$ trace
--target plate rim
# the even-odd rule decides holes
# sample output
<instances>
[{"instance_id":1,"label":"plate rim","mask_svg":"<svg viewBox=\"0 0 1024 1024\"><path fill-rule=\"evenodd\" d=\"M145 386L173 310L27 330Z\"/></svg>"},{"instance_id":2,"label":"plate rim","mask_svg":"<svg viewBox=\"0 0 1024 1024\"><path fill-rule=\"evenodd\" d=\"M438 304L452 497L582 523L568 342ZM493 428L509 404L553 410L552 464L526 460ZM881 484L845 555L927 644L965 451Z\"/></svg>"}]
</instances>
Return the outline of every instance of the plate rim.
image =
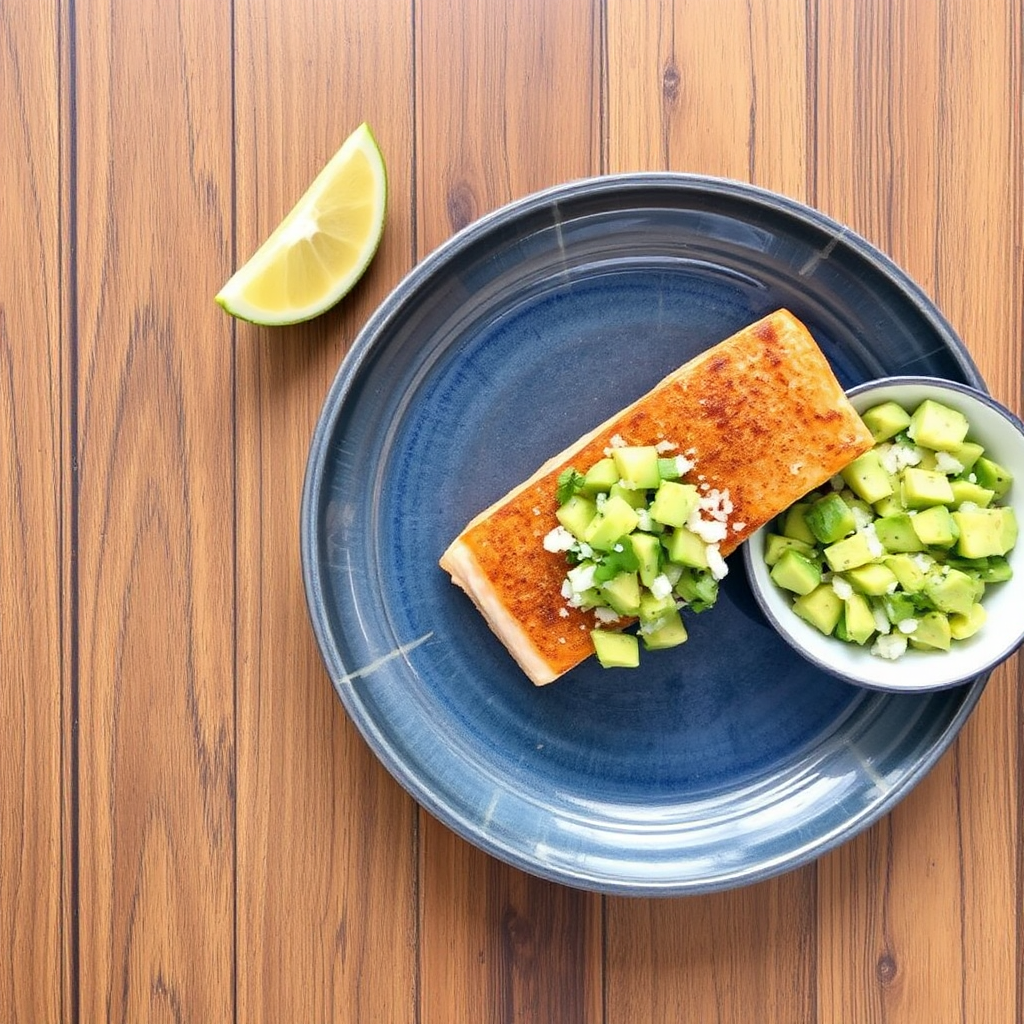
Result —
<instances>
[{"instance_id":1,"label":"plate rim","mask_svg":"<svg viewBox=\"0 0 1024 1024\"><path fill-rule=\"evenodd\" d=\"M791 853L740 871L719 873L709 880L662 881L636 877L616 880L576 867L573 873L529 859L515 847L478 828L426 787L394 751L360 701L353 699L324 611L318 608L321 575L316 553L320 487L330 442L349 391L389 325L421 287L462 252L499 227L560 203L606 194L611 196L641 189L713 195L765 206L806 228L831 235L833 247L842 243L875 267L915 308L916 312L942 339L972 386L987 394L988 388L964 343L933 301L905 270L861 235L821 211L786 195L730 178L675 172L636 172L580 178L539 190L507 203L465 225L409 269L369 317L344 356L323 401L310 442L300 500L300 556L306 605L320 655L339 701L373 753L413 799L446 826L477 847L526 873L575 888L614 895L643 896L675 896L720 891L765 880L804 866L857 835L885 815L913 789L950 747L978 702L991 674L987 671L962 686L962 702L923 758L879 801Z\"/></svg>"}]
</instances>

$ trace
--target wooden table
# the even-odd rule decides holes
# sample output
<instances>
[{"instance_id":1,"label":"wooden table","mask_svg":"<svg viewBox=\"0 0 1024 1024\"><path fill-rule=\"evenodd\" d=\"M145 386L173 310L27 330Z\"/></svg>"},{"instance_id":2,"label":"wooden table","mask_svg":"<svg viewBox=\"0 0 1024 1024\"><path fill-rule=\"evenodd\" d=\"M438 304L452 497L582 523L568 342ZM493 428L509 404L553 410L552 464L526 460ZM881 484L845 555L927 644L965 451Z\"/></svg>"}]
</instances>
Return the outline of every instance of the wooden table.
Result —
<instances>
[{"instance_id":1,"label":"wooden table","mask_svg":"<svg viewBox=\"0 0 1024 1024\"><path fill-rule=\"evenodd\" d=\"M1020 0L505 0L108 0L6 0L0 9L0 1015L3 1024L142 1022L520 1022L1005 1024L1024 1020L1024 680L1019 659L999 668L960 738L932 772L885 820L813 865L749 888L711 896L658 900L600 897L535 879L479 853L419 809L371 755L332 693L308 623L300 576L297 509L310 434L329 383L360 325L411 266L474 217L539 188L582 176L646 168L697 171L751 181L815 205L877 243L917 279L958 329L995 394L1020 412L1024 281L1024 14ZM230 320L211 297L271 229L346 135L366 118L386 152L392 200L383 246L365 279L341 306L307 326L267 331Z\"/></svg>"}]
</instances>

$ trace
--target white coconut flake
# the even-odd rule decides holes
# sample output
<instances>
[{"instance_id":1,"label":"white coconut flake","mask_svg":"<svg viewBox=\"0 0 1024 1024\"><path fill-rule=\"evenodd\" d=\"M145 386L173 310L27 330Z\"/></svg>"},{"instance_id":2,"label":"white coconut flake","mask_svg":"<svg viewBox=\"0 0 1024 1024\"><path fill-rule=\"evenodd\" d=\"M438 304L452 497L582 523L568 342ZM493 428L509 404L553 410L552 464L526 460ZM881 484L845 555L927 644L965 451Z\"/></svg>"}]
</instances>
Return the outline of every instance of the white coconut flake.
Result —
<instances>
[{"instance_id":1,"label":"white coconut flake","mask_svg":"<svg viewBox=\"0 0 1024 1024\"><path fill-rule=\"evenodd\" d=\"M867 541L868 549L873 558L880 558L884 556L886 549L877 536L874 524L870 523L857 530L857 532L864 535Z\"/></svg>"},{"instance_id":2,"label":"white coconut flake","mask_svg":"<svg viewBox=\"0 0 1024 1024\"><path fill-rule=\"evenodd\" d=\"M658 453L663 455L678 448L677 444L667 440L663 440L658 442L658 443L655 447Z\"/></svg>"},{"instance_id":3,"label":"white coconut flake","mask_svg":"<svg viewBox=\"0 0 1024 1024\"><path fill-rule=\"evenodd\" d=\"M871 653L879 657L889 660L897 660L906 652L908 644L906 637L898 634L889 634L878 637L871 649Z\"/></svg>"},{"instance_id":4,"label":"white coconut flake","mask_svg":"<svg viewBox=\"0 0 1024 1024\"><path fill-rule=\"evenodd\" d=\"M899 632L906 635L912 634L917 628L919 623L917 619L910 617L902 620L896 625Z\"/></svg>"},{"instance_id":5,"label":"white coconut flake","mask_svg":"<svg viewBox=\"0 0 1024 1024\"><path fill-rule=\"evenodd\" d=\"M567 572L566 577L574 594L579 594L593 587L596 569L596 565L592 563L588 563L572 568Z\"/></svg>"},{"instance_id":6,"label":"white coconut flake","mask_svg":"<svg viewBox=\"0 0 1024 1024\"><path fill-rule=\"evenodd\" d=\"M618 622L620 617L613 609L605 607L597 607L593 609L595 618L601 623L608 624Z\"/></svg>"},{"instance_id":7,"label":"white coconut flake","mask_svg":"<svg viewBox=\"0 0 1024 1024\"><path fill-rule=\"evenodd\" d=\"M745 529L747 524L744 522L733 521L732 525L732 529L736 532L740 532Z\"/></svg>"},{"instance_id":8,"label":"white coconut flake","mask_svg":"<svg viewBox=\"0 0 1024 1024\"><path fill-rule=\"evenodd\" d=\"M831 586L835 594L844 601L852 597L854 593L854 589L850 583L836 575L831 582Z\"/></svg>"},{"instance_id":9,"label":"white coconut flake","mask_svg":"<svg viewBox=\"0 0 1024 1024\"><path fill-rule=\"evenodd\" d=\"M804 463L796 461L790 464L789 469L790 473L795 476L799 474L803 467Z\"/></svg>"},{"instance_id":10,"label":"white coconut flake","mask_svg":"<svg viewBox=\"0 0 1024 1024\"><path fill-rule=\"evenodd\" d=\"M708 545L720 543L728 534L726 523L715 520L706 520L701 517L699 509L695 509L688 518L686 525L688 529L699 537Z\"/></svg>"},{"instance_id":11,"label":"white coconut flake","mask_svg":"<svg viewBox=\"0 0 1024 1024\"><path fill-rule=\"evenodd\" d=\"M857 529L863 529L869 525L874 521L873 515L858 505L852 505L851 512Z\"/></svg>"},{"instance_id":12,"label":"white coconut flake","mask_svg":"<svg viewBox=\"0 0 1024 1024\"><path fill-rule=\"evenodd\" d=\"M706 555L710 571L713 577L717 580L723 579L728 573L728 567L724 559L720 553L717 544L710 544L706 550Z\"/></svg>"},{"instance_id":13,"label":"white coconut flake","mask_svg":"<svg viewBox=\"0 0 1024 1024\"><path fill-rule=\"evenodd\" d=\"M568 618L570 614L569 610L565 607L561 607L558 611L559 616L562 618Z\"/></svg>"},{"instance_id":14,"label":"white coconut flake","mask_svg":"<svg viewBox=\"0 0 1024 1024\"><path fill-rule=\"evenodd\" d=\"M604 451L605 456L610 456L615 449L626 447L626 442L619 433L617 433L610 438L609 443L610 446L605 448Z\"/></svg>"},{"instance_id":15,"label":"white coconut flake","mask_svg":"<svg viewBox=\"0 0 1024 1024\"><path fill-rule=\"evenodd\" d=\"M545 550L553 553L566 552L572 549L577 543L576 538L564 527L560 525L554 528L547 534L543 537L542 545Z\"/></svg>"},{"instance_id":16,"label":"white coconut flake","mask_svg":"<svg viewBox=\"0 0 1024 1024\"><path fill-rule=\"evenodd\" d=\"M948 452L940 451L936 453L935 465L938 471L946 475L956 476L962 473L964 469L963 464Z\"/></svg>"},{"instance_id":17,"label":"white coconut flake","mask_svg":"<svg viewBox=\"0 0 1024 1024\"><path fill-rule=\"evenodd\" d=\"M876 629L879 633L884 635L891 632L891 624L883 609L873 604L871 608Z\"/></svg>"},{"instance_id":18,"label":"white coconut flake","mask_svg":"<svg viewBox=\"0 0 1024 1024\"><path fill-rule=\"evenodd\" d=\"M653 596L659 600L666 598L672 591L673 584L670 581L667 576L663 574L659 574L651 581L650 590Z\"/></svg>"}]
</instances>

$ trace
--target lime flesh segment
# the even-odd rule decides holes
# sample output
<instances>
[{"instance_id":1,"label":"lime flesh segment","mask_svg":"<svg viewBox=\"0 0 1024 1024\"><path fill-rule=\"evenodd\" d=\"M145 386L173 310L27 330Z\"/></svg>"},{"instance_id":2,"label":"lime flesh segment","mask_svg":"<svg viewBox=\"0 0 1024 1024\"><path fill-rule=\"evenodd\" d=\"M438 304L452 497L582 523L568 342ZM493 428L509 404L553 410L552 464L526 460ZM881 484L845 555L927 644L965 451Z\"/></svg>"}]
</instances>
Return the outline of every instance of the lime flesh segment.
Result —
<instances>
[{"instance_id":1,"label":"lime flesh segment","mask_svg":"<svg viewBox=\"0 0 1024 1024\"><path fill-rule=\"evenodd\" d=\"M385 221L387 186L384 159L367 123L355 130L314 180L300 200L245 265L232 276L215 298L229 314L262 325L283 325L311 319L337 303L357 283L377 250Z\"/></svg>"}]
</instances>

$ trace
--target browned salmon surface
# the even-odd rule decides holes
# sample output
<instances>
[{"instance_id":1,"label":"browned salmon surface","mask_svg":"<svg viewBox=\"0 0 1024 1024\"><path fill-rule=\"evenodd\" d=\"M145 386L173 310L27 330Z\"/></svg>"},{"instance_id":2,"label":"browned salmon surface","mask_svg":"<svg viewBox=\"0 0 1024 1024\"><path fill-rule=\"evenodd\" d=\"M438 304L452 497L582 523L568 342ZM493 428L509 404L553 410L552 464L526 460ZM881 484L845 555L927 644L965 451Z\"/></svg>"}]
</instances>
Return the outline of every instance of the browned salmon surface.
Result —
<instances>
[{"instance_id":1,"label":"browned salmon surface","mask_svg":"<svg viewBox=\"0 0 1024 1024\"><path fill-rule=\"evenodd\" d=\"M595 625L593 612L568 607L561 591L567 566L564 554L545 551L542 538L557 524L556 478L570 465L584 472L614 444L675 446L671 454L685 454L695 464L684 480L728 492L732 505L729 533L718 549L723 556L797 499L822 484L872 445L872 439L807 329L788 311L780 310L743 329L680 367L639 399L548 460L531 477L472 520L443 555L439 563L466 592L531 680L539 685L553 681L594 652L589 632Z\"/></svg>"}]
</instances>

